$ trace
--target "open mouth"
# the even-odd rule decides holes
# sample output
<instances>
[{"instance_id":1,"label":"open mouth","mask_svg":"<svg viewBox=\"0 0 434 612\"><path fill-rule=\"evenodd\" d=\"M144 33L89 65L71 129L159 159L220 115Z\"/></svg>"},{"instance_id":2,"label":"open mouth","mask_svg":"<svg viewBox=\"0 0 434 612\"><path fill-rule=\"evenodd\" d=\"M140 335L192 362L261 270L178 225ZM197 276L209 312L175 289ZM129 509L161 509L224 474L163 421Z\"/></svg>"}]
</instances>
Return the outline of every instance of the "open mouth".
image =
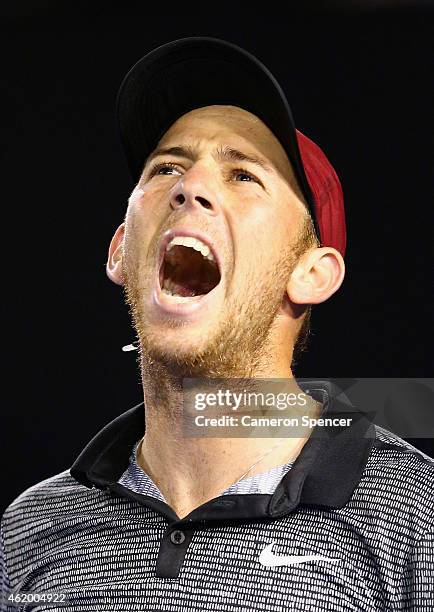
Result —
<instances>
[{"instance_id":1,"label":"open mouth","mask_svg":"<svg viewBox=\"0 0 434 612\"><path fill-rule=\"evenodd\" d=\"M180 298L188 298L205 295L212 291L220 282L221 276L217 261L208 245L196 238L188 236L176 236L167 244L159 272L160 289L164 294Z\"/></svg>"}]
</instances>

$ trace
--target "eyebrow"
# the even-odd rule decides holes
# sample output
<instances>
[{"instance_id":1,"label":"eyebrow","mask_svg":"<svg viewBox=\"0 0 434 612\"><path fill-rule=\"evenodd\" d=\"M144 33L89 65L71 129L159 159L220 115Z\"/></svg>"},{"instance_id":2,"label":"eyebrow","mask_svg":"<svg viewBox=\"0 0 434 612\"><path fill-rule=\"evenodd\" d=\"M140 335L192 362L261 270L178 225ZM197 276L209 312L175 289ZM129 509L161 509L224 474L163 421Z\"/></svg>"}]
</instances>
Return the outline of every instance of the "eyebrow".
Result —
<instances>
[{"instance_id":1,"label":"eyebrow","mask_svg":"<svg viewBox=\"0 0 434 612\"><path fill-rule=\"evenodd\" d=\"M214 155L216 158L224 161L245 162L253 164L261 168L268 173L272 173L273 171L272 167L263 159L257 156L249 155L229 146L224 146L215 150ZM198 157L191 146L175 146L173 147L169 147L157 149L148 157L148 162L156 157L161 156L168 155L185 158L195 161Z\"/></svg>"}]
</instances>

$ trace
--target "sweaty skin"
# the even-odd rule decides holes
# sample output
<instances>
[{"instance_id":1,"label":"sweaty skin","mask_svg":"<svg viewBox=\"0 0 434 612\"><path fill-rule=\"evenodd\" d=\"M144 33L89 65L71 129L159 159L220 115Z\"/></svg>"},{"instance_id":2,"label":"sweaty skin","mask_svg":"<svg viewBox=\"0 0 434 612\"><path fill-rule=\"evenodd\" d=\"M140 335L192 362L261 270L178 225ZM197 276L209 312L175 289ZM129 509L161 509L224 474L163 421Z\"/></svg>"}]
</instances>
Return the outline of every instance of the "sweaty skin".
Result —
<instances>
[{"instance_id":1,"label":"sweaty skin","mask_svg":"<svg viewBox=\"0 0 434 612\"><path fill-rule=\"evenodd\" d=\"M306 223L307 211L295 182L291 166L282 146L264 123L251 113L233 106L210 106L189 112L174 123L158 143L157 150L173 147L190 147L189 157L170 154L149 157L139 182L131 194L124 223L117 229L110 246L107 272L113 281L123 285L141 347L140 362L145 403L146 433L138 451L138 463L152 478L178 516L182 517L218 494L235 481L262 455L284 438L187 438L182 431L182 382L184 377L223 378L292 378L291 364L294 343L307 304L323 302L339 288L345 274L342 258L334 248L312 246L306 250L301 235ZM159 312L152 304L158 249L162 234L170 228L199 229L214 241L222 261L222 289L209 315L185 320ZM310 431L304 437L287 439L250 472L251 476L296 458L308 438ZM266 168L251 162L221 159L216 150L229 147L264 161ZM311 418L319 415L322 407L312 400L308 408ZM154 164L167 164L152 175ZM294 381L294 392L301 392Z\"/></svg>"}]
</instances>

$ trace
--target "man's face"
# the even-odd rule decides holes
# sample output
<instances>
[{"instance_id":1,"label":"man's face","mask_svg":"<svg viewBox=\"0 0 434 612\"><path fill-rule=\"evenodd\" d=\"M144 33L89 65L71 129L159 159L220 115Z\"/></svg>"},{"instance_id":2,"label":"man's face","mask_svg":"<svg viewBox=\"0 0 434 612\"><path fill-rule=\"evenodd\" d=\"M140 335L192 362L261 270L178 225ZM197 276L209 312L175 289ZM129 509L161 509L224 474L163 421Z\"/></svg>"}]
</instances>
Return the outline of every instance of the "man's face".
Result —
<instances>
[{"instance_id":1,"label":"man's face","mask_svg":"<svg viewBox=\"0 0 434 612\"><path fill-rule=\"evenodd\" d=\"M185 373L227 376L234 372L249 374L260 360L272 359L271 329L282 308L287 283L298 255L294 252L307 215L305 207L297 194L291 166L283 149L272 133L257 117L242 109L230 106L211 106L192 111L178 119L163 136L154 152L148 159L141 177L129 200L125 226L123 268L127 298L144 354L148 358L178 368ZM202 254L184 245L176 245L162 258L161 246L169 231L197 234L214 250L215 263L204 259ZM183 295L200 294L190 298L168 295L171 290ZM239 152L250 159L240 159Z\"/></svg>"}]
</instances>

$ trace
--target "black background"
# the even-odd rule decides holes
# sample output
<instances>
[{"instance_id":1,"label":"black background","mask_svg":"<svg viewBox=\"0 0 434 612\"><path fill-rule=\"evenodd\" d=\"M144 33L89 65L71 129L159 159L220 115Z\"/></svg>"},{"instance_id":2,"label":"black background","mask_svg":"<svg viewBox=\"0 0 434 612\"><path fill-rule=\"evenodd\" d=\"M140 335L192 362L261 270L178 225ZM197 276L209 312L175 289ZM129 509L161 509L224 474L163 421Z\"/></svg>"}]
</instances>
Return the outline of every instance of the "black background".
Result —
<instances>
[{"instance_id":1,"label":"black background","mask_svg":"<svg viewBox=\"0 0 434 612\"><path fill-rule=\"evenodd\" d=\"M108 281L104 269L109 241L122 220L132 186L120 146L114 116L115 95L125 73L141 56L158 45L183 36L204 35L227 39L254 53L270 68L286 90L298 127L321 146L339 172L346 199L349 241L346 259L347 273L343 286L333 298L313 311L313 334L309 350L300 361L295 375L302 377L432 377L431 276L432 191L429 168L432 157L432 99L429 88L431 77L432 3L359 2L289 3L285 10L272 3L175 3L73 4L19 2L2 5L1 25L2 89L2 213L3 260L2 271L5 332L3 345L2 466L2 510L24 489L67 468L90 438L112 418L143 400L135 353L123 353L120 348L134 339L121 289ZM433 439L411 441L433 456Z\"/></svg>"}]
</instances>

